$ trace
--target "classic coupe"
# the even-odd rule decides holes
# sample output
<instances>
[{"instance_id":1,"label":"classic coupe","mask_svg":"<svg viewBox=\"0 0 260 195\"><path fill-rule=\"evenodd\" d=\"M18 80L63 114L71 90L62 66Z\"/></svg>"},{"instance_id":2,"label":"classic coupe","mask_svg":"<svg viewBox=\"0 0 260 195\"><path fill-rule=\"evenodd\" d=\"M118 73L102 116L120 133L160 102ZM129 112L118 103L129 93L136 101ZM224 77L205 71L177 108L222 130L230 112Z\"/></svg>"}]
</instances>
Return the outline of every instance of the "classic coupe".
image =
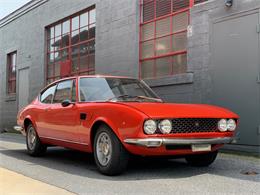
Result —
<instances>
[{"instance_id":1,"label":"classic coupe","mask_svg":"<svg viewBox=\"0 0 260 195\"><path fill-rule=\"evenodd\" d=\"M93 153L98 170L103 174L110 175L116 175L122 173L126 168L131 155L147 156L184 157L189 164L195 166L208 166L215 160L220 147L227 143L231 143L234 138L234 134L238 121L238 115L224 108L208 105L167 103L157 96L153 90L142 80L127 77L101 76L79 76L62 79L50 84L40 92L36 99L18 113L16 130L21 131L25 135L28 153L32 156L40 156L44 154L48 146L58 146Z\"/></svg>"}]
</instances>

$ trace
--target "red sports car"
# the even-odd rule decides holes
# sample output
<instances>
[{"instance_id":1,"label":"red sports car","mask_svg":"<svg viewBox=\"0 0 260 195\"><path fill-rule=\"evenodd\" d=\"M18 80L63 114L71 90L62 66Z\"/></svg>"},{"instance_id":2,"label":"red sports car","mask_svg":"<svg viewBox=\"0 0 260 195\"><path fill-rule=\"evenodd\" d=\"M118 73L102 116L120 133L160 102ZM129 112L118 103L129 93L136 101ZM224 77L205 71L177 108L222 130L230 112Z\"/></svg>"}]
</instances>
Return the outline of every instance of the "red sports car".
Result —
<instances>
[{"instance_id":1,"label":"red sports car","mask_svg":"<svg viewBox=\"0 0 260 195\"><path fill-rule=\"evenodd\" d=\"M19 112L17 119L18 125L15 129L20 130L26 137L27 148L30 155L39 156L44 154L48 146L60 146L87 152L93 152L98 170L102 173L108 175L114 175L122 173L127 166L130 154L142 156L184 156L189 164L196 166L208 166L215 160L219 149L223 144L232 142L234 134L238 121L238 115L226 109L208 105L185 104L165 103L144 82L134 78L106 76L78 76L55 81L42 90L34 101Z\"/></svg>"}]
</instances>

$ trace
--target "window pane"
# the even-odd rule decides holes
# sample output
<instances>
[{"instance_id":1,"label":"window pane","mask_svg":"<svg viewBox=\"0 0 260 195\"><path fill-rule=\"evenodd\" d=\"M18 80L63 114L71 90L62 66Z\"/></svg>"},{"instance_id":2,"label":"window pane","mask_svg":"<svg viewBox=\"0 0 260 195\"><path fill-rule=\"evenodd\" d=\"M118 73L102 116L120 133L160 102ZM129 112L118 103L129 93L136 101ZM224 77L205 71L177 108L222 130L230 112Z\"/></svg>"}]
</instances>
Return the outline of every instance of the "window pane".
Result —
<instances>
[{"instance_id":1,"label":"window pane","mask_svg":"<svg viewBox=\"0 0 260 195\"><path fill-rule=\"evenodd\" d=\"M95 40L93 40L89 42L89 54L95 54Z\"/></svg>"},{"instance_id":2,"label":"window pane","mask_svg":"<svg viewBox=\"0 0 260 195\"><path fill-rule=\"evenodd\" d=\"M72 32L71 43L73 45L79 42L79 30L76 30Z\"/></svg>"},{"instance_id":3,"label":"window pane","mask_svg":"<svg viewBox=\"0 0 260 195\"><path fill-rule=\"evenodd\" d=\"M50 30L50 38L54 38L54 27L51 27Z\"/></svg>"},{"instance_id":4,"label":"window pane","mask_svg":"<svg viewBox=\"0 0 260 195\"><path fill-rule=\"evenodd\" d=\"M173 2L172 6L173 10L173 12L175 12L185 8L188 8L189 6L189 1L191 0L172 0Z\"/></svg>"},{"instance_id":5,"label":"window pane","mask_svg":"<svg viewBox=\"0 0 260 195\"><path fill-rule=\"evenodd\" d=\"M11 56L11 63L13 67L12 71L15 71L16 65L16 58L17 54L15 53L14 52Z\"/></svg>"},{"instance_id":6,"label":"window pane","mask_svg":"<svg viewBox=\"0 0 260 195\"><path fill-rule=\"evenodd\" d=\"M186 50L187 46L187 33L185 32L181 33L179 33L172 36L172 41L173 51Z\"/></svg>"},{"instance_id":7,"label":"window pane","mask_svg":"<svg viewBox=\"0 0 260 195\"><path fill-rule=\"evenodd\" d=\"M92 69L96 68L95 67L95 55L89 55L88 63L90 63L88 65L90 66L87 68ZM94 73L93 72L93 74L94 74Z\"/></svg>"},{"instance_id":8,"label":"window pane","mask_svg":"<svg viewBox=\"0 0 260 195\"><path fill-rule=\"evenodd\" d=\"M48 64L53 64L54 62L54 53L49 53L48 56Z\"/></svg>"},{"instance_id":9,"label":"window pane","mask_svg":"<svg viewBox=\"0 0 260 195\"><path fill-rule=\"evenodd\" d=\"M208 1L209 0L195 0L194 3L197 4Z\"/></svg>"},{"instance_id":10,"label":"window pane","mask_svg":"<svg viewBox=\"0 0 260 195\"><path fill-rule=\"evenodd\" d=\"M61 37L59 37L61 36L57 37L56 36L55 41L53 45L56 51L57 50L61 48Z\"/></svg>"},{"instance_id":11,"label":"window pane","mask_svg":"<svg viewBox=\"0 0 260 195\"><path fill-rule=\"evenodd\" d=\"M54 43L54 39L50 39L52 40L49 40L49 46L48 50L51 52L53 52L55 48Z\"/></svg>"},{"instance_id":12,"label":"window pane","mask_svg":"<svg viewBox=\"0 0 260 195\"><path fill-rule=\"evenodd\" d=\"M53 64L51 64L47 66L47 76L49 77L53 77L54 75L53 68Z\"/></svg>"},{"instance_id":13,"label":"window pane","mask_svg":"<svg viewBox=\"0 0 260 195\"><path fill-rule=\"evenodd\" d=\"M88 40L88 26L81 28L80 31L80 41L83 41Z\"/></svg>"},{"instance_id":14,"label":"window pane","mask_svg":"<svg viewBox=\"0 0 260 195\"><path fill-rule=\"evenodd\" d=\"M65 34L67 35L63 35L62 38L62 43L61 47L63 48L69 46L69 37L70 39L69 34Z\"/></svg>"},{"instance_id":15,"label":"window pane","mask_svg":"<svg viewBox=\"0 0 260 195\"><path fill-rule=\"evenodd\" d=\"M61 73L60 68L60 63L56 63L54 66L55 71L53 72L55 73L54 76L56 77L60 76L60 71Z\"/></svg>"},{"instance_id":16,"label":"window pane","mask_svg":"<svg viewBox=\"0 0 260 195\"><path fill-rule=\"evenodd\" d=\"M61 24L57 24L55 27L55 37L62 35L61 34Z\"/></svg>"},{"instance_id":17,"label":"window pane","mask_svg":"<svg viewBox=\"0 0 260 195\"><path fill-rule=\"evenodd\" d=\"M83 43L85 44L80 45L80 71L88 69L88 43Z\"/></svg>"},{"instance_id":18,"label":"window pane","mask_svg":"<svg viewBox=\"0 0 260 195\"><path fill-rule=\"evenodd\" d=\"M89 24L95 23L96 19L96 14L95 9L94 9L90 11L89 14Z\"/></svg>"},{"instance_id":19,"label":"window pane","mask_svg":"<svg viewBox=\"0 0 260 195\"><path fill-rule=\"evenodd\" d=\"M163 76L170 75L171 71L171 58L173 57L164 57L166 58L162 58L156 59L156 76L159 77Z\"/></svg>"},{"instance_id":20,"label":"window pane","mask_svg":"<svg viewBox=\"0 0 260 195\"><path fill-rule=\"evenodd\" d=\"M71 100L72 102L76 102L76 87L75 80L73 80L72 92L72 96Z\"/></svg>"},{"instance_id":21,"label":"window pane","mask_svg":"<svg viewBox=\"0 0 260 195\"><path fill-rule=\"evenodd\" d=\"M72 47L72 55L71 53L72 57L72 72L76 72L78 71L79 63L79 57L78 59L79 55L78 57L79 51L79 46L74 46L76 47Z\"/></svg>"},{"instance_id":22,"label":"window pane","mask_svg":"<svg viewBox=\"0 0 260 195\"><path fill-rule=\"evenodd\" d=\"M68 20L64 22L63 21L62 28L62 34L65 34L70 32L70 21Z\"/></svg>"},{"instance_id":23,"label":"window pane","mask_svg":"<svg viewBox=\"0 0 260 195\"><path fill-rule=\"evenodd\" d=\"M91 25L89 27L89 39L95 38L95 24Z\"/></svg>"},{"instance_id":24,"label":"window pane","mask_svg":"<svg viewBox=\"0 0 260 195\"><path fill-rule=\"evenodd\" d=\"M156 0L156 17L158 17L166 15L171 13L171 0Z\"/></svg>"},{"instance_id":25,"label":"window pane","mask_svg":"<svg viewBox=\"0 0 260 195\"><path fill-rule=\"evenodd\" d=\"M144 22L154 19L155 14L154 11L154 3L152 0L151 2L143 5L143 22Z\"/></svg>"},{"instance_id":26,"label":"window pane","mask_svg":"<svg viewBox=\"0 0 260 195\"><path fill-rule=\"evenodd\" d=\"M160 38L156 40L156 53L157 57L159 55L166 54L170 52L171 52L171 48L170 43L171 45L171 39L170 41L171 37L169 36L161 38Z\"/></svg>"},{"instance_id":27,"label":"window pane","mask_svg":"<svg viewBox=\"0 0 260 195\"><path fill-rule=\"evenodd\" d=\"M173 16L172 20L173 24L173 32L181 31L182 30L186 30L188 25L189 20L188 19L188 12L185 12L178 14L174 16Z\"/></svg>"},{"instance_id":28,"label":"window pane","mask_svg":"<svg viewBox=\"0 0 260 195\"><path fill-rule=\"evenodd\" d=\"M142 58L144 58L153 57L154 55L154 42L153 40L151 41L147 41L142 43Z\"/></svg>"},{"instance_id":29,"label":"window pane","mask_svg":"<svg viewBox=\"0 0 260 195\"><path fill-rule=\"evenodd\" d=\"M148 61L143 61L141 65L141 72L142 78L151 78L153 77L154 61L155 60L150 60Z\"/></svg>"},{"instance_id":30,"label":"window pane","mask_svg":"<svg viewBox=\"0 0 260 195\"><path fill-rule=\"evenodd\" d=\"M160 36L168 34L170 34L171 31L170 26L170 17L167 17L167 18L160 20L156 21L156 35L157 37Z\"/></svg>"},{"instance_id":31,"label":"window pane","mask_svg":"<svg viewBox=\"0 0 260 195\"><path fill-rule=\"evenodd\" d=\"M176 74L185 73L187 69L187 55L185 54L181 54L179 55L173 56L173 74Z\"/></svg>"},{"instance_id":32,"label":"window pane","mask_svg":"<svg viewBox=\"0 0 260 195\"><path fill-rule=\"evenodd\" d=\"M45 91L42 93L44 94L42 94L40 99L42 103L51 103L55 90L56 86L55 84L54 86L52 86Z\"/></svg>"},{"instance_id":33,"label":"window pane","mask_svg":"<svg viewBox=\"0 0 260 195\"><path fill-rule=\"evenodd\" d=\"M72 31L75 30L79 28L79 16L75 16L77 17L72 18Z\"/></svg>"},{"instance_id":34,"label":"window pane","mask_svg":"<svg viewBox=\"0 0 260 195\"><path fill-rule=\"evenodd\" d=\"M54 53L54 58L56 59L54 59L56 63L61 61L61 55L62 57L61 52L62 51L58 51Z\"/></svg>"},{"instance_id":35,"label":"window pane","mask_svg":"<svg viewBox=\"0 0 260 195\"><path fill-rule=\"evenodd\" d=\"M145 40L149 39L154 38L154 23L152 22L153 23L149 23L142 26L142 40Z\"/></svg>"},{"instance_id":36,"label":"window pane","mask_svg":"<svg viewBox=\"0 0 260 195\"><path fill-rule=\"evenodd\" d=\"M80 17L80 27L83 27L88 25L88 13L83 13L85 14L81 14Z\"/></svg>"},{"instance_id":37,"label":"window pane","mask_svg":"<svg viewBox=\"0 0 260 195\"><path fill-rule=\"evenodd\" d=\"M71 100L71 94L72 84L72 80L68 80L66 81L60 82L57 87L55 95L53 102L54 103L60 103L64 100Z\"/></svg>"},{"instance_id":38,"label":"window pane","mask_svg":"<svg viewBox=\"0 0 260 195\"><path fill-rule=\"evenodd\" d=\"M65 50L61 50L61 61L65 61L69 59L69 50L67 49L63 49Z\"/></svg>"}]
</instances>

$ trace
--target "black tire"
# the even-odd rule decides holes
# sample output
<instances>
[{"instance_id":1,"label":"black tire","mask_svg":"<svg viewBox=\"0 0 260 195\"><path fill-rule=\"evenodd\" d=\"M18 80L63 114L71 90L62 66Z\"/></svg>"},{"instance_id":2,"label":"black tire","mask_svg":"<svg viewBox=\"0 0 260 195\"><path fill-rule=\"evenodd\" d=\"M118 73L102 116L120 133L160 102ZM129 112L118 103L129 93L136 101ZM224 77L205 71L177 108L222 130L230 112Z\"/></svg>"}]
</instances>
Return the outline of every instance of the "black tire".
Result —
<instances>
[{"instance_id":1,"label":"black tire","mask_svg":"<svg viewBox=\"0 0 260 195\"><path fill-rule=\"evenodd\" d=\"M35 157L39 156L43 156L46 153L47 147L46 145L42 144L36 131L33 125L31 124L29 124L26 130L26 140L27 150L29 154L30 155ZM35 140L33 144L31 143L30 142L30 135L31 131L35 133Z\"/></svg>"},{"instance_id":2,"label":"black tire","mask_svg":"<svg viewBox=\"0 0 260 195\"><path fill-rule=\"evenodd\" d=\"M201 154L195 154L187 156L185 158L188 164L190 164L192 166L201 167L208 166L214 162L217 156L218 152L219 151L215 151L213 152Z\"/></svg>"},{"instance_id":3,"label":"black tire","mask_svg":"<svg viewBox=\"0 0 260 195\"><path fill-rule=\"evenodd\" d=\"M105 175L113 176L114 175L118 175L122 173L127 167L129 156L128 152L126 150L120 141L114 133L108 126L104 125L103 125L98 128L98 129L95 135L93 147L94 151L94 155L96 166L97 164L98 171ZM107 164L103 165L99 159L98 155L104 155L103 152L97 152L97 149L99 149L98 142L101 138L101 136L108 136L111 141L111 144L108 150L110 150L109 154L111 155L109 160L107 160Z\"/></svg>"}]
</instances>

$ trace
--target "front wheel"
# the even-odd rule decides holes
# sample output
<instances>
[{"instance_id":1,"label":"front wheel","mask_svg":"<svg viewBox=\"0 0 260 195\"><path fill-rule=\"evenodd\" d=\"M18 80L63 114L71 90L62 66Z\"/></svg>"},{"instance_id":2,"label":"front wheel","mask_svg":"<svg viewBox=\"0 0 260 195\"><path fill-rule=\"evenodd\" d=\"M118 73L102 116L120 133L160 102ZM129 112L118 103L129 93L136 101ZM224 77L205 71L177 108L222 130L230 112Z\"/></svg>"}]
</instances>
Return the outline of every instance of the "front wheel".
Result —
<instances>
[{"instance_id":1,"label":"front wheel","mask_svg":"<svg viewBox=\"0 0 260 195\"><path fill-rule=\"evenodd\" d=\"M128 153L123 146L120 141L110 128L104 125L103 125L99 127L95 136L94 143L94 156L96 164L98 169L102 174L109 175L117 175L122 173L126 168L128 163L128 159L129 157Z\"/></svg>"},{"instance_id":2,"label":"front wheel","mask_svg":"<svg viewBox=\"0 0 260 195\"><path fill-rule=\"evenodd\" d=\"M215 151L213 152L202 154L195 154L187 156L185 158L188 163L189 164L193 166L202 167L204 166L208 166L214 162L217 156L218 152L219 151Z\"/></svg>"},{"instance_id":3,"label":"front wheel","mask_svg":"<svg viewBox=\"0 0 260 195\"><path fill-rule=\"evenodd\" d=\"M31 123L27 128L26 134L26 138L27 150L29 154L29 155L34 156L40 156L44 155L47 149L46 145L42 144L33 125Z\"/></svg>"}]
</instances>

